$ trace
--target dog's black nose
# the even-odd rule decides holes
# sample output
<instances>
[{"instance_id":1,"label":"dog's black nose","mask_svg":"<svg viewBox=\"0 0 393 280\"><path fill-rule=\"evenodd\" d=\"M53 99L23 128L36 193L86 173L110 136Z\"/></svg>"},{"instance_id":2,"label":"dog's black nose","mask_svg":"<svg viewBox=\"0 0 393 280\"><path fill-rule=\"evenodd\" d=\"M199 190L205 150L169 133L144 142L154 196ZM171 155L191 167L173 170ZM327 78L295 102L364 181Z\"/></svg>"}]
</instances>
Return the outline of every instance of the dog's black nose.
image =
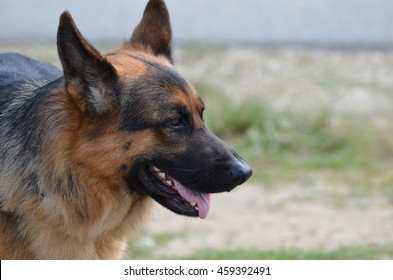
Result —
<instances>
[{"instance_id":1,"label":"dog's black nose","mask_svg":"<svg viewBox=\"0 0 393 280\"><path fill-rule=\"evenodd\" d=\"M248 164L242 159L238 159L236 162L231 165L230 170L231 177L234 184L238 185L242 184L248 180L248 179L252 174L252 170Z\"/></svg>"}]
</instances>

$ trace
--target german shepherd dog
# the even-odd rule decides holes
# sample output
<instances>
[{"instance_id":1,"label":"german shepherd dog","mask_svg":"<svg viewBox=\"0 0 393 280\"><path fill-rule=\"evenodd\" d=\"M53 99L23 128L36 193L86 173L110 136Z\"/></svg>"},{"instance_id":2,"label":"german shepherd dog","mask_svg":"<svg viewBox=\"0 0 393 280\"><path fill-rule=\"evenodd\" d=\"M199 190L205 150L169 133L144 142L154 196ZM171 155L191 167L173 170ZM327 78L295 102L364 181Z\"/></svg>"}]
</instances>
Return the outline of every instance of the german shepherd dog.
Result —
<instances>
[{"instance_id":1,"label":"german shepherd dog","mask_svg":"<svg viewBox=\"0 0 393 280\"><path fill-rule=\"evenodd\" d=\"M228 146L205 127L203 120L204 103L193 88L178 74L173 65L171 46L172 36L168 12L163 0L149 0L141 21L128 41L119 49L103 56L82 37L68 11L61 14L57 37L57 46L63 72L53 66L12 53L0 55L0 259L115 259L121 257L128 237L137 230L153 200L177 214L206 218L210 207L210 194L229 191L249 178L252 172L249 166Z\"/></svg>"}]
</instances>

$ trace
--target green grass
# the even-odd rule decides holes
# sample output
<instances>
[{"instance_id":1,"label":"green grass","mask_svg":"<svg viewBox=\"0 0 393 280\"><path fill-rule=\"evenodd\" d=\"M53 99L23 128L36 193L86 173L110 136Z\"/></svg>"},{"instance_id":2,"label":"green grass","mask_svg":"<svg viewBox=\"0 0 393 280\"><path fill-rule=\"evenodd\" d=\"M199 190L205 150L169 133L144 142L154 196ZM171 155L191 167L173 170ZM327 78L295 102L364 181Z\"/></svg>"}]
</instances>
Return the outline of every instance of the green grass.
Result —
<instances>
[{"instance_id":1,"label":"green grass","mask_svg":"<svg viewBox=\"0 0 393 280\"><path fill-rule=\"evenodd\" d=\"M242 248L230 250L209 249L193 252L189 255L179 257L168 254L164 256L157 255L156 249L163 246L169 242L178 238L186 237L180 233L171 233L167 232L147 237L147 243L144 238L133 241L129 244L133 251L129 253L128 258L135 259L143 259L147 260L162 259L201 260L368 260L393 259L393 244L389 243L383 245L345 246L332 250L321 249L317 250L283 249L271 250L271 251L252 248Z\"/></svg>"},{"instance_id":2,"label":"green grass","mask_svg":"<svg viewBox=\"0 0 393 280\"><path fill-rule=\"evenodd\" d=\"M242 248L230 250L222 250L210 249L193 252L189 255L178 257L168 254L164 256L157 255L156 249L163 246L173 240L186 236L180 233L170 233L168 232L155 235L144 238L132 241L129 244L132 249L127 258L151 260L158 259L171 259L194 260L368 260L393 259L393 244L356 246L341 247L333 250L324 250L326 249L317 250L281 249L267 251L254 248L246 249Z\"/></svg>"},{"instance_id":3,"label":"green grass","mask_svg":"<svg viewBox=\"0 0 393 280\"><path fill-rule=\"evenodd\" d=\"M368 260L389 259L393 259L393 245L389 245L385 246L369 246L343 247L335 250L325 251L327 250L311 251L307 251L292 249L284 249L272 251L262 251L254 249L222 250L207 250L194 253L191 255L180 258L187 260Z\"/></svg>"}]
</instances>

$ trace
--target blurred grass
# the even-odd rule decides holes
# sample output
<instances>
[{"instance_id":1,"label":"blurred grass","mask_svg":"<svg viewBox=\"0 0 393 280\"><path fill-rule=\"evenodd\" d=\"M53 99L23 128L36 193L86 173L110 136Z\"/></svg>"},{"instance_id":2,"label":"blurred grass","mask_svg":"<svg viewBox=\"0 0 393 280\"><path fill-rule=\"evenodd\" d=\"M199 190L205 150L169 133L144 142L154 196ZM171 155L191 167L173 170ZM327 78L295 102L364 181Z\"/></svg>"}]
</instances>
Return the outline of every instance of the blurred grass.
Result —
<instances>
[{"instance_id":1,"label":"blurred grass","mask_svg":"<svg viewBox=\"0 0 393 280\"><path fill-rule=\"evenodd\" d=\"M209 250L197 252L191 255L180 258L187 260L368 260L391 259L393 256L393 245L388 245L386 246L369 246L345 247L334 250L327 251L325 250L316 250L308 251L285 249L270 251L262 251L254 249L222 250Z\"/></svg>"},{"instance_id":2,"label":"blurred grass","mask_svg":"<svg viewBox=\"0 0 393 280\"><path fill-rule=\"evenodd\" d=\"M186 233L172 232L165 232L163 233L157 234L149 236L145 235L141 238L139 237L128 242L130 248L127 255L132 259L151 259L154 254L156 247L163 246L171 241L176 239L185 237Z\"/></svg>"},{"instance_id":3,"label":"blurred grass","mask_svg":"<svg viewBox=\"0 0 393 280\"><path fill-rule=\"evenodd\" d=\"M393 142L385 131L380 129L363 117L352 114L340 114L328 108L322 110L302 112L276 110L255 99L246 99L239 102L232 101L226 96L220 93L220 90L202 82L197 82L193 84L198 91L204 93L207 105L205 119L209 128L234 146L237 151L251 162L254 168L254 174L253 179L269 185L281 182L297 181L305 174L313 173L319 174L339 180L346 185L376 187L391 186L393 175L390 171L393 157Z\"/></svg>"},{"instance_id":4,"label":"blurred grass","mask_svg":"<svg viewBox=\"0 0 393 280\"><path fill-rule=\"evenodd\" d=\"M324 250L326 249L315 250L281 249L267 251L254 248L250 249L218 250L214 249L210 250L204 250L193 252L189 255L179 257L167 255L165 256L157 256L155 253L156 246L162 246L171 240L179 237L179 236L163 234L164 238L158 235L154 236L148 241L141 240L132 244L132 249L131 259L170 259L174 260L178 259L187 260L370 260L393 259L393 244L377 245L353 246L342 247L332 250Z\"/></svg>"}]
</instances>

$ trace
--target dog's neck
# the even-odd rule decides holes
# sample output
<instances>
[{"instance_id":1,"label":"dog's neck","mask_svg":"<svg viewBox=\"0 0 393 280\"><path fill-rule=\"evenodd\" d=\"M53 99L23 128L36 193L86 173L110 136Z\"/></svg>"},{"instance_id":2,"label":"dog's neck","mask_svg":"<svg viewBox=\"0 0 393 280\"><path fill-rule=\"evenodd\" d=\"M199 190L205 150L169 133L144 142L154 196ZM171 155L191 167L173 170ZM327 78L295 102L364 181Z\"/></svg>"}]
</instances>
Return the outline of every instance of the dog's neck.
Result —
<instances>
[{"instance_id":1,"label":"dog's neck","mask_svg":"<svg viewBox=\"0 0 393 280\"><path fill-rule=\"evenodd\" d=\"M9 109L1 114L3 119L9 118L6 131L2 126L0 136L8 146L0 160L3 167L0 171L8 174L1 174L0 187L17 185L21 187L3 189L0 201L3 212L20 221L18 229L12 229L25 241L24 246L38 258L63 259L83 258L90 259L108 259L119 258L127 238L138 230L137 225L141 225L141 221L147 212L150 200L125 188L121 180L96 180L98 174L91 174L91 170L74 162L70 154L73 148L73 134L77 132L82 120L77 107L66 91L64 85L64 80L62 78L42 86L38 83L30 83L24 87L26 91L15 97ZM16 129L18 125L27 126L22 130L31 132L22 136L14 134L22 129ZM21 209L35 209L27 213L17 212ZM59 250L58 244L64 244L64 250ZM16 116L13 109L24 113ZM23 222L34 219L34 223ZM24 139L23 143L17 141L17 139ZM22 203L26 207L16 207ZM82 257L80 251L86 252ZM52 242L58 245L51 246ZM15 156L19 162L14 161ZM138 214L134 215L135 210Z\"/></svg>"}]
</instances>

